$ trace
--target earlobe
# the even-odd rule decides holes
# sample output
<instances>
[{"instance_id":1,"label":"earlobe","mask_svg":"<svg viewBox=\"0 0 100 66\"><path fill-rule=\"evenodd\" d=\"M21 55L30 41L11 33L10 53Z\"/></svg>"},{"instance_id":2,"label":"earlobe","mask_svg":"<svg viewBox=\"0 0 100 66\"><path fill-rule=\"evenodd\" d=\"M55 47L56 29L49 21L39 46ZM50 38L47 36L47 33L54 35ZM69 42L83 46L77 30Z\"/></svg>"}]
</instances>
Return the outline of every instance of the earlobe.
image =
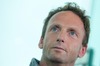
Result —
<instances>
[{"instance_id":1,"label":"earlobe","mask_svg":"<svg viewBox=\"0 0 100 66\"><path fill-rule=\"evenodd\" d=\"M81 47L78 57L80 58L84 56L87 50L87 46L83 47L82 45L82 49Z\"/></svg>"},{"instance_id":2,"label":"earlobe","mask_svg":"<svg viewBox=\"0 0 100 66\"><path fill-rule=\"evenodd\" d=\"M43 38L41 37L38 45L41 50L43 47Z\"/></svg>"}]
</instances>

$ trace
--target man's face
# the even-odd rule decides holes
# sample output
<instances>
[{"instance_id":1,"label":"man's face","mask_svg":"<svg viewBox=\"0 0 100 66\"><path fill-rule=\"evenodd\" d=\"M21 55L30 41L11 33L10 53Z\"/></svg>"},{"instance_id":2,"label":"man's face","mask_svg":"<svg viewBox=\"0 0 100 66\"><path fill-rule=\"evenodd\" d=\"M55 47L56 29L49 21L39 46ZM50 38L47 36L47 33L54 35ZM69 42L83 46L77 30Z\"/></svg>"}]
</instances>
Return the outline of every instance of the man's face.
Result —
<instances>
[{"instance_id":1,"label":"man's face","mask_svg":"<svg viewBox=\"0 0 100 66\"><path fill-rule=\"evenodd\" d=\"M51 19L49 21L45 35L46 36L42 39L40 41L39 47L42 48L43 48L43 56L46 60L50 60L55 62L66 63L70 62L70 63L75 61L78 58L76 57L81 57L85 54L86 50L86 47L83 47L82 44L83 39L85 35L85 32L83 23L79 17L77 15L70 11L63 11L61 12L60 12L51 17Z\"/></svg>"}]
</instances>

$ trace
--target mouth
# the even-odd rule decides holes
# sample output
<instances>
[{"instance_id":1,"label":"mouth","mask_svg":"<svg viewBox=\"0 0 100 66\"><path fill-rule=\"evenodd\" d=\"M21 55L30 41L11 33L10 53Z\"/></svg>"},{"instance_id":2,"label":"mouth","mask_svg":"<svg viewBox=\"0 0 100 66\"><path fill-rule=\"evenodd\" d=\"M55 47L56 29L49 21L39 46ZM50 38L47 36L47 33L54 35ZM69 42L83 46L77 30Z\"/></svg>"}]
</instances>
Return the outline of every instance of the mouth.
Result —
<instances>
[{"instance_id":1,"label":"mouth","mask_svg":"<svg viewBox=\"0 0 100 66\"><path fill-rule=\"evenodd\" d=\"M64 48L60 47L54 47L52 48L59 51L63 51L62 50L66 52L66 50Z\"/></svg>"}]
</instances>

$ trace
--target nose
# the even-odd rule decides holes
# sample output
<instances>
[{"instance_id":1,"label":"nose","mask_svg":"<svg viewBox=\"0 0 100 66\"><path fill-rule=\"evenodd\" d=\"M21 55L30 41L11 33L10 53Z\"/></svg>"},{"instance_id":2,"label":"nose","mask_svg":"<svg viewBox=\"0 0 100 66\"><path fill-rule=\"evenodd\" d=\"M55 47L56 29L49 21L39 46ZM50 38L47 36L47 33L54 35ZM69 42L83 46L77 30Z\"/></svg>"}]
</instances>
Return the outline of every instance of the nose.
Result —
<instances>
[{"instance_id":1,"label":"nose","mask_svg":"<svg viewBox=\"0 0 100 66\"><path fill-rule=\"evenodd\" d=\"M58 38L57 41L58 42L63 42L64 44L64 40Z\"/></svg>"},{"instance_id":2,"label":"nose","mask_svg":"<svg viewBox=\"0 0 100 66\"><path fill-rule=\"evenodd\" d=\"M59 33L57 37L57 42L63 42L64 43L65 42L65 38L66 36L64 31L63 31Z\"/></svg>"}]
</instances>

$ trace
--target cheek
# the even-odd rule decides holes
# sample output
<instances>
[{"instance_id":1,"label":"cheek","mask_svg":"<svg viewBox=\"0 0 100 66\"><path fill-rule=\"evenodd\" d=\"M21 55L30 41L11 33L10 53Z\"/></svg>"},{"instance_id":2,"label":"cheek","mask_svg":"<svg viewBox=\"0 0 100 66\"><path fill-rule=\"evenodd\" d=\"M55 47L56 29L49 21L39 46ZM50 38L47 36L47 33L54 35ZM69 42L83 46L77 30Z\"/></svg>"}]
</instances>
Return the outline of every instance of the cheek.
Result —
<instances>
[{"instance_id":1,"label":"cheek","mask_svg":"<svg viewBox=\"0 0 100 66\"><path fill-rule=\"evenodd\" d=\"M43 43L43 48L48 49L51 45L53 43L50 43L54 41L52 41L52 37L51 39L49 35L45 37Z\"/></svg>"},{"instance_id":2,"label":"cheek","mask_svg":"<svg viewBox=\"0 0 100 66\"><path fill-rule=\"evenodd\" d=\"M43 50L47 52L49 52L51 47L55 44L56 40L56 37L55 36L48 33L48 35L47 33L43 41Z\"/></svg>"},{"instance_id":3,"label":"cheek","mask_svg":"<svg viewBox=\"0 0 100 66\"><path fill-rule=\"evenodd\" d=\"M46 37L43 43L43 53L45 56L49 56L51 51L52 50L50 50L53 45L53 43L51 39L48 38L50 37Z\"/></svg>"},{"instance_id":4,"label":"cheek","mask_svg":"<svg viewBox=\"0 0 100 66\"><path fill-rule=\"evenodd\" d=\"M69 48L69 52L70 51L72 55L76 55L77 56L79 54L81 47L79 44L73 44L75 45L71 45Z\"/></svg>"},{"instance_id":5,"label":"cheek","mask_svg":"<svg viewBox=\"0 0 100 66\"><path fill-rule=\"evenodd\" d=\"M72 45L70 46L72 50L73 49L75 51L79 51L82 45L82 39L81 38L73 41L72 40L70 44Z\"/></svg>"},{"instance_id":6,"label":"cheek","mask_svg":"<svg viewBox=\"0 0 100 66\"><path fill-rule=\"evenodd\" d=\"M48 44L46 45L51 44L56 41L56 35L53 35L49 33L47 34L46 35L43 42L45 43L43 44Z\"/></svg>"}]
</instances>

